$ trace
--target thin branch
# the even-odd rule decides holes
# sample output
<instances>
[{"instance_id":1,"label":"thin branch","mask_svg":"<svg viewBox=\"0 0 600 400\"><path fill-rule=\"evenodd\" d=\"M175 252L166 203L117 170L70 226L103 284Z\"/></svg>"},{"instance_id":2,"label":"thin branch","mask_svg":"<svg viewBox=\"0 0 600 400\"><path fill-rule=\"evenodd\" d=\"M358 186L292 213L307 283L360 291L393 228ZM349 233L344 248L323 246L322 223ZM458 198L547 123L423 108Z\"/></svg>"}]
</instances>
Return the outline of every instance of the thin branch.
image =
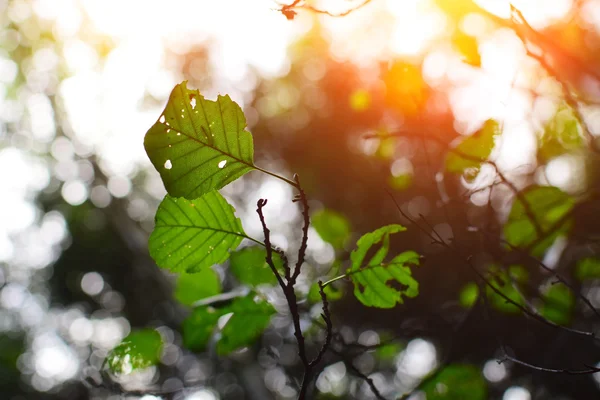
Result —
<instances>
[{"instance_id":1,"label":"thin branch","mask_svg":"<svg viewBox=\"0 0 600 400\"><path fill-rule=\"evenodd\" d=\"M298 251L298 257L294 271L291 277L285 277L288 278L288 284L295 285L296 280L299 275L301 271L302 264L304 263L307 246L308 236L308 230L310 222L309 215L309 207L305 191L303 189L300 184L299 178L297 174L294 175L295 186L299 192L298 198L302 205L303 224L302 233L301 245Z\"/></svg>"},{"instance_id":2,"label":"thin branch","mask_svg":"<svg viewBox=\"0 0 600 400\"><path fill-rule=\"evenodd\" d=\"M502 347L503 354L503 358L498 360L498 363L502 363L508 361L510 361L528 368L543 372L556 373L566 374L573 375L585 375L592 374L600 372L600 368L587 365L584 364L586 368L582 370L562 369L555 369L543 367L526 362L509 355L504 345Z\"/></svg>"},{"instance_id":3,"label":"thin branch","mask_svg":"<svg viewBox=\"0 0 600 400\"><path fill-rule=\"evenodd\" d=\"M323 9L317 8L309 4L307 4L302 0L294 0L293 2L287 5L283 5L279 11L289 20L293 20L297 13L297 10L302 9L307 10L314 13L326 15L332 17L343 17L348 15L362 8L371 2L373 0L366 0L342 12L336 13Z\"/></svg>"},{"instance_id":4,"label":"thin branch","mask_svg":"<svg viewBox=\"0 0 600 400\"><path fill-rule=\"evenodd\" d=\"M259 199L257 202L257 207L256 212L258 213L261 224L262 225L265 242L266 254L266 261L277 280L284 293L286 292L286 286L279 272L276 268L273 261L273 248L270 241L270 231L267 227L262 209L267 203L267 199Z\"/></svg>"},{"instance_id":5,"label":"thin branch","mask_svg":"<svg viewBox=\"0 0 600 400\"><path fill-rule=\"evenodd\" d=\"M324 289L325 286L320 279L318 282L319 287L319 291L323 304L322 308L323 312L321 315L326 325L326 337L325 341L316 357L312 360L309 364L312 368L318 364L328 349L331 343L332 337L332 326L331 317L329 309L329 305Z\"/></svg>"}]
</instances>

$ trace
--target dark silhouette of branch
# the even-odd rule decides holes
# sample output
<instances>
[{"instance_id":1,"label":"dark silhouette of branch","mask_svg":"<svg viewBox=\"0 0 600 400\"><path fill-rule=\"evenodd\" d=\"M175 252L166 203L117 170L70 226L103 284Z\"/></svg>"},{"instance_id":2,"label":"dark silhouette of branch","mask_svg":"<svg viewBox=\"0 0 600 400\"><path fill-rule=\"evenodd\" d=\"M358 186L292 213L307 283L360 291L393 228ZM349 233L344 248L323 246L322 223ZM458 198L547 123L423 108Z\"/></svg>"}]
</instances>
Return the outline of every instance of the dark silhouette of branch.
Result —
<instances>
[{"instance_id":1,"label":"dark silhouette of branch","mask_svg":"<svg viewBox=\"0 0 600 400\"><path fill-rule=\"evenodd\" d=\"M305 260L308 237L308 230L310 222L308 202L304 191L300 184L298 176L294 174L294 186L300 193L294 201L300 201L302 205L303 225L301 243L298 252L298 258L293 273L289 266L284 252L274 249L270 241L270 231L266 224L262 208L267 204L267 199L259 199L257 203L257 211L263 230L266 250L266 262L274 273L286 299L290 312L294 328L294 333L298 346L298 354L304 369L304 374L301 385L298 400L305 400L314 373L314 369L318 365L329 348L332 338L333 330L329 305L322 281L318 281L319 291L323 304L321 316L325 322L326 338L314 359L309 360L306 347L306 342L300 324L300 313L295 288L296 281L301 272L301 268ZM275 250L284 260L285 275L284 279L274 265L273 256Z\"/></svg>"},{"instance_id":2,"label":"dark silhouette of branch","mask_svg":"<svg viewBox=\"0 0 600 400\"><path fill-rule=\"evenodd\" d=\"M585 365L586 369L581 370L563 369L555 369L543 367L529 363L525 362L514 357L509 355L504 345L500 347L502 347L503 355L502 359L498 359L498 363L502 363L508 361L514 362L515 363L537 371L553 373L557 373L573 375L585 375L600 372L600 368L595 367L587 365Z\"/></svg>"}]
</instances>

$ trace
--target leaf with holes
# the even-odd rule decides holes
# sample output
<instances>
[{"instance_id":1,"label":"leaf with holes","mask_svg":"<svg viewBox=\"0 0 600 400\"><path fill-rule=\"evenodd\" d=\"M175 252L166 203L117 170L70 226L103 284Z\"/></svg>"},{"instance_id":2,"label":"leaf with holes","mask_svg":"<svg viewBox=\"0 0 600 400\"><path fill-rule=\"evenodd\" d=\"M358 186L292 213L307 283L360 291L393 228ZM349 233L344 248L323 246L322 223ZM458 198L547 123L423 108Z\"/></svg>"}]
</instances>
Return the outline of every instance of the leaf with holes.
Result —
<instances>
[{"instance_id":1,"label":"leaf with holes","mask_svg":"<svg viewBox=\"0 0 600 400\"><path fill-rule=\"evenodd\" d=\"M575 202L573 198L555 186L531 186L521 193L521 198L516 198L513 204L507 221L504 227L504 234L507 241L511 246L530 249L533 255L540 256L550 247L557 237L568 233L572 224L572 220L569 216Z\"/></svg>"},{"instance_id":2,"label":"leaf with holes","mask_svg":"<svg viewBox=\"0 0 600 400\"><path fill-rule=\"evenodd\" d=\"M245 130L246 120L241 108L227 96L219 96L216 101L207 100L196 90L188 90L185 81L173 89L165 109L159 119L146 133L144 144L147 153L154 166L159 172L169 194L174 197L184 197L188 199L194 199L214 189L219 189L255 168L253 162L253 139L251 133Z\"/></svg>"},{"instance_id":3,"label":"leaf with holes","mask_svg":"<svg viewBox=\"0 0 600 400\"><path fill-rule=\"evenodd\" d=\"M482 163L490 156L495 144L495 139L500 133L500 127L497 121L489 120L484 123L484 126L472 135L462 140L448 155L446 161L446 171L454 173L467 173L471 176L475 176L478 173Z\"/></svg>"},{"instance_id":4,"label":"leaf with holes","mask_svg":"<svg viewBox=\"0 0 600 400\"><path fill-rule=\"evenodd\" d=\"M127 374L135 370L149 367L158 363L163 344L162 339L159 333L152 329L144 329L132 333L125 338L119 345L112 350L107 357L107 363L109 367L114 373L121 374Z\"/></svg>"},{"instance_id":5,"label":"leaf with holes","mask_svg":"<svg viewBox=\"0 0 600 400\"><path fill-rule=\"evenodd\" d=\"M366 306L385 308L392 308L398 303L403 304L403 296L414 297L418 294L418 282L412 277L409 265L419 265L419 255L413 251L405 251L388 262L384 262L389 250L389 236L394 233L405 231L404 227L400 225L388 225L362 236L357 243L357 247L351 254L352 267L348 269L347 274L355 285L354 293L357 299ZM380 247L367 264L363 266L365 257L370 249L378 243L382 243Z\"/></svg>"},{"instance_id":6,"label":"leaf with holes","mask_svg":"<svg viewBox=\"0 0 600 400\"><path fill-rule=\"evenodd\" d=\"M164 199L160 205L156 214L156 225L149 239L149 248L150 254L159 267L168 269L174 272L197 272L216 264L224 262L229 256L229 250L237 247L243 238L249 238L244 232L240 220L235 216L233 207L216 191L212 191L195 200L188 200L184 198L174 198L168 195Z\"/></svg>"},{"instance_id":7,"label":"leaf with holes","mask_svg":"<svg viewBox=\"0 0 600 400\"><path fill-rule=\"evenodd\" d=\"M212 268L207 268L195 273L183 273L178 277L175 289L174 296L180 303L190 306L194 304L197 301L209 297L217 295L221 293L221 283L218 275Z\"/></svg>"}]
</instances>

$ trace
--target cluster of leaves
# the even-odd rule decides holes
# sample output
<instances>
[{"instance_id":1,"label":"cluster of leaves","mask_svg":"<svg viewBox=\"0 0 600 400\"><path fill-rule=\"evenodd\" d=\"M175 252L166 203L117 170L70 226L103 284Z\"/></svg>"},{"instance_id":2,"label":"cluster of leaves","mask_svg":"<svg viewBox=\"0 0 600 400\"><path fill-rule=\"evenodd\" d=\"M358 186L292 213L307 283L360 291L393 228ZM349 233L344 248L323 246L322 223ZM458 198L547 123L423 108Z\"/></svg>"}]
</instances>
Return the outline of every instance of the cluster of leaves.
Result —
<instances>
[{"instance_id":1,"label":"cluster of leaves","mask_svg":"<svg viewBox=\"0 0 600 400\"><path fill-rule=\"evenodd\" d=\"M203 351L214 345L219 355L225 355L253 343L269 325L271 317L277 311L261 295L260 287L264 285L274 286L278 283L277 274L286 269L278 252L272 252L273 269L267 261L266 244L247 235L233 208L218 190L253 169L265 172L299 188L296 183L262 169L254 164L252 135L245 129L245 118L239 106L227 96L219 96L216 101L206 100L197 90L188 90L185 82L176 86L163 113L146 135L144 144L149 157L160 174L168 193L159 206L155 218L155 227L149 239L149 251L158 266L178 274L174 298L193 309L183 324L184 345L192 351ZM348 277L353 282L357 299L367 306L389 308L403 302L403 297L415 297L418 293L418 284L411 275L410 266L419 265L419 256L414 252L405 252L386 262L391 235L406 230L401 225L389 225L367 234L358 240L356 249L351 254L351 265L344 274L333 278L322 287L328 301L342 297L342 291L333 285L333 281ZM108 365L115 373L123 373L158 363L161 341L157 331L142 330L130 334L107 358ZM345 249L351 237L351 227L345 216L330 210L320 210L312 216L312 224L323 240L338 250ZM225 306L215 307L209 299L222 293L220 278L212 267L229 261L229 271L240 283L251 288L247 295L236 297ZM314 284L307 295L310 302L319 302L322 298L319 286ZM374 246L381 245L369 261L365 262L366 253ZM255 245L236 250L245 238Z\"/></svg>"}]
</instances>

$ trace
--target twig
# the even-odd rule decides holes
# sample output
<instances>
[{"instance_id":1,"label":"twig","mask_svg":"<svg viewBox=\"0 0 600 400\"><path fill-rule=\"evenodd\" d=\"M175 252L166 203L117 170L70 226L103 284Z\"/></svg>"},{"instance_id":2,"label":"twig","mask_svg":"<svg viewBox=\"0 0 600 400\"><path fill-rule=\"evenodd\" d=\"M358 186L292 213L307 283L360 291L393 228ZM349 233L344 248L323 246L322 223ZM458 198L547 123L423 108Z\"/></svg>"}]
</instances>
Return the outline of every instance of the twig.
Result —
<instances>
[{"instance_id":1,"label":"twig","mask_svg":"<svg viewBox=\"0 0 600 400\"><path fill-rule=\"evenodd\" d=\"M304 0L294 0L293 2L287 5L283 5L279 11L289 20L293 20L297 13L296 10L303 9L313 12L313 13L326 15L332 17L343 17L348 15L356 11L370 3L373 0L365 0L361 3L342 12L336 13L323 9L317 8L309 4L304 3Z\"/></svg>"}]
</instances>

